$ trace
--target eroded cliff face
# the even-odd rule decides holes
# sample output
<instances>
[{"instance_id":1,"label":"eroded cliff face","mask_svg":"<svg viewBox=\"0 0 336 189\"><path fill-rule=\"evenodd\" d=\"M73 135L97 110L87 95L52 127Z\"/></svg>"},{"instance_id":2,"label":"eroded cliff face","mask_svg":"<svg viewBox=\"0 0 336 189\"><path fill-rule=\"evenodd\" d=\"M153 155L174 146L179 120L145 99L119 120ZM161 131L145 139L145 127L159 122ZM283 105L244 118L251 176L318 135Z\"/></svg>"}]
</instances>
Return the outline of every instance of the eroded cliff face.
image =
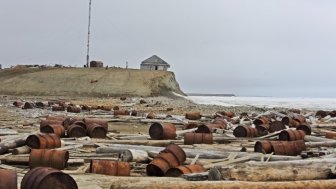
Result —
<instances>
[{"instance_id":1,"label":"eroded cliff face","mask_svg":"<svg viewBox=\"0 0 336 189\"><path fill-rule=\"evenodd\" d=\"M184 95L179 86L176 80L173 72L161 71L151 71L143 70L127 69L81 68L60 68L38 69L24 69L8 69L0 71L0 94L7 95L21 95L44 96L92 96L96 97L117 96L155 96L160 95L167 96L172 94L172 92Z\"/></svg>"}]
</instances>

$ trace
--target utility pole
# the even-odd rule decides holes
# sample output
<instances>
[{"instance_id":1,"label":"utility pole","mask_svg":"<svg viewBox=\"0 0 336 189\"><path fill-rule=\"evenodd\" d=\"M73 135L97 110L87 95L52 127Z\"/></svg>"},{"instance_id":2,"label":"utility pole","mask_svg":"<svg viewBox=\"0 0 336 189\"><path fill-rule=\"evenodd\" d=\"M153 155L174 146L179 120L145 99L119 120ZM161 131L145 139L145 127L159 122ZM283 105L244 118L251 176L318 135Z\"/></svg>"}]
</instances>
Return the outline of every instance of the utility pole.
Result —
<instances>
[{"instance_id":1,"label":"utility pole","mask_svg":"<svg viewBox=\"0 0 336 189\"><path fill-rule=\"evenodd\" d=\"M91 0L89 0L89 12L88 25L88 29L87 44L87 50L86 63L86 67L89 68L89 58L90 60L89 55L90 50L89 52L90 42L90 32L91 16Z\"/></svg>"},{"instance_id":2,"label":"utility pole","mask_svg":"<svg viewBox=\"0 0 336 189\"><path fill-rule=\"evenodd\" d=\"M126 61L126 69L128 69L128 61Z\"/></svg>"}]
</instances>

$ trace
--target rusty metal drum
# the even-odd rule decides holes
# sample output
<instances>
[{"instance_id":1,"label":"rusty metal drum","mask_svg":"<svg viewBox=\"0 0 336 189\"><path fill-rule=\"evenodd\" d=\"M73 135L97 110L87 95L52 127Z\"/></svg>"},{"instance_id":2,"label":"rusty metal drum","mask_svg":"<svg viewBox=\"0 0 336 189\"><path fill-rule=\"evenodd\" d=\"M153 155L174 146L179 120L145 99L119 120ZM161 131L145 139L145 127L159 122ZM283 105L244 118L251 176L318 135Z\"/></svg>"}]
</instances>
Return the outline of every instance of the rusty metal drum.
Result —
<instances>
[{"instance_id":1,"label":"rusty metal drum","mask_svg":"<svg viewBox=\"0 0 336 189\"><path fill-rule=\"evenodd\" d=\"M270 123L268 131L271 133L282 130L286 129L286 127L284 123L280 121L274 121Z\"/></svg>"},{"instance_id":2,"label":"rusty metal drum","mask_svg":"<svg viewBox=\"0 0 336 189\"><path fill-rule=\"evenodd\" d=\"M331 139L336 139L336 132L329 131L325 133L325 137Z\"/></svg>"},{"instance_id":3,"label":"rusty metal drum","mask_svg":"<svg viewBox=\"0 0 336 189\"><path fill-rule=\"evenodd\" d=\"M306 122L306 124L302 124L295 128L298 130L301 130L305 132L306 135L311 135L311 129L310 124L309 126Z\"/></svg>"},{"instance_id":4,"label":"rusty metal drum","mask_svg":"<svg viewBox=\"0 0 336 189\"><path fill-rule=\"evenodd\" d=\"M254 147L254 152L259 152L261 153L268 154L272 152L272 145L270 141L264 140L266 141L257 141Z\"/></svg>"},{"instance_id":5,"label":"rusty metal drum","mask_svg":"<svg viewBox=\"0 0 336 189\"><path fill-rule=\"evenodd\" d=\"M88 124L87 127L87 135L92 138L106 138L107 130L102 126L95 123L91 123L93 124Z\"/></svg>"},{"instance_id":6,"label":"rusty metal drum","mask_svg":"<svg viewBox=\"0 0 336 189\"><path fill-rule=\"evenodd\" d=\"M128 115L131 113L129 111L125 110L114 110L113 113L113 115Z\"/></svg>"},{"instance_id":7,"label":"rusty metal drum","mask_svg":"<svg viewBox=\"0 0 336 189\"><path fill-rule=\"evenodd\" d=\"M93 123L103 126L107 131L108 129L108 121L103 119L95 118L85 118L84 121L85 124L88 125Z\"/></svg>"},{"instance_id":8,"label":"rusty metal drum","mask_svg":"<svg viewBox=\"0 0 336 189\"><path fill-rule=\"evenodd\" d=\"M306 133L302 130L294 130L288 129L290 130L284 130L280 132L279 136L279 140L284 141L291 141L300 140L304 140L305 134Z\"/></svg>"},{"instance_id":9,"label":"rusty metal drum","mask_svg":"<svg viewBox=\"0 0 336 189\"><path fill-rule=\"evenodd\" d=\"M91 160L90 167L90 173L102 174L106 175L119 176L130 176L130 172L131 168L129 163L127 162L123 162L107 160Z\"/></svg>"},{"instance_id":10,"label":"rusty metal drum","mask_svg":"<svg viewBox=\"0 0 336 189\"><path fill-rule=\"evenodd\" d=\"M187 165L183 166L180 166L175 168L171 168L166 172L165 176L170 177L179 177L184 174L197 173L204 172L206 171L204 167L200 165Z\"/></svg>"},{"instance_id":11,"label":"rusty metal drum","mask_svg":"<svg viewBox=\"0 0 336 189\"><path fill-rule=\"evenodd\" d=\"M234 129L233 134L236 137L257 137L258 135L258 130L255 128L247 126L238 126Z\"/></svg>"},{"instance_id":12,"label":"rusty metal drum","mask_svg":"<svg viewBox=\"0 0 336 189\"><path fill-rule=\"evenodd\" d=\"M16 171L10 170L0 169L0 189L17 189L17 175Z\"/></svg>"},{"instance_id":13,"label":"rusty metal drum","mask_svg":"<svg viewBox=\"0 0 336 189\"><path fill-rule=\"evenodd\" d=\"M52 111L65 111L65 107L63 106L59 106L55 105L53 106L52 107Z\"/></svg>"},{"instance_id":14,"label":"rusty metal drum","mask_svg":"<svg viewBox=\"0 0 336 189\"><path fill-rule=\"evenodd\" d=\"M156 122L151 125L149 129L149 134L152 139L157 140L174 139L176 138L176 128L174 124L168 123L158 123Z\"/></svg>"},{"instance_id":15,"label":"rusty metal drum","mask_svg":"<svg viewBox=\"0 0 336 189\"><path fill-rule=\"evenodd\" d=\"M41 128L50 124L61 124L62 126L63 122L63 121L59 119L48 119L46 120L41 120L40 124L40 128Z\"/></svg>"},{"instance_id":16,"label":"rusty metal drum","mask_svg":"<svg viewBox=\"0 0 336 189\"><path fill-rule=\"evenodd\" d=\"M76 113L80 113L81 111L80 107L72 106L68 106L67 108L67 112Z\"/></svg>"},{"instance_id":17,"label":"rusty metal drum","mask_svg":"<svg viewBox=\"0 0 336 189\"><path fill-rule=\"evenodd\" d=\"M81 137L85 137L87 134L86 125L84 129L84 127L79 125L80 124L73 124L69 126L68 125L67 132L67 136L70 137L78 138Z\"/></svg>"},{"instance_id":18,"label":"rusty metal drum","mask_svg":"<svg viewBox=\"0 0 336 189\"><path fill-rule=\"evenodd\" d=\"M29 161L29 165L31 169L37 167L50 167L61 170L64 169L67 165L67 164L69 157L69 153L68 151L58 150L35 149L32 149L30 154Z\"/></svg>"},{"instance_id":19,"label":"rusty metal drum","mask_svg":"<svg viewBox=\"0 0 336 189\"><path fill-rule=\"evenodd\" d=\"M168 152L160 152L159 155L154 158L146 167L146 171L148 176L162 176L171 168L181 165L174 155L172 153Z\"/></svg>"},{"instance_id":20,"label":"rusty metal drum","mask_svg":"<svg viewBox=\"0 0 336 189\"><path fill-rule=\"evenodd\" d=\"M199 133L211 133L215 132L216 129L225 129L225 126L221 124L217 123L209 123L211 124L207 124L205 125L203 124L198 126L197 130L194 132Z\"/></svg>"},{"instance_id":21,"label":"rusty metal drum","mask_svg":"<svg viewBox=\"0 0 336 189\"><path fill-rule=\"evenodd\" d=\"M202 144L213 144L213 136L212 134L202 133L185 133L184 136L184 143L185 145Z\"/></svg>"},{"instance_id":22,"label":"rusty metal drum","mask_svg":"<svg viewBox=\"0 0 336 189\"><path fill-rule=\"evenodd\" d=\"M52 133L58 135L60 137L64 137L65 135L65 130L63 126L64 125L58 124L50 124L45 126L40 128L40 132L43 133Z\"/></svg>"},{"instance_id":23,"label":"rusty metal drum","mask_svg":"<svg viewBox=\"0 0 336 189\"><path fill-rule=\"evenodd\" d=\"M176 157L180 164L183 164L186 159L186 155L183 149L179 146L175 144L170 144L166 146L166 148L161 152L167 152L171 153Z\"/></svg>"},{"instance_id":24,"label":"rusty metal drum","mask_svg":"<svg viewBox=\"0 0 336 189\"><path fill-rule=\"evenodd\" d=\"M60 137L54 134L48 134L43 133L39 134L36 134L28 136L25 143L26 143L27 146L34 149L46 149L57 148L61 147L61 142Z\"/></svg>"},{"instance_id":25,"label":"rusty metal drum","mask_svg":"<svg viewBox=\"0 0 336 189\"><path fill-rule=\"evenodd\" d=\"M39 167L32 169L28 172L25 175L22 180L21 185L21 189L74 189L78 189L77 183L75 181L71 176L56 169L47 167Z\"/></svg>"},{"instance_id":26,"label":"rusty metal drum","mask_svg":"<svg viewBox=\"0 0 336 189\"><path fill-rule=\"evenodd\" d=\"M185 114L185 118L191 120L197 120L201 119L202 116L200 112L190 112Z\"/></svg>"},{"instance_id":27,"label":"rusty metal drum","mask_svg":"<svg viewBox=\"0 0 336 189\"><path fill-rule=\"evenodd\" d=\"M253 124L257 126L260 125L268 125L270 122L268 117L264 116L263 116L259 118L258 118L253 121Z\"/></svg>"}]
</instances>

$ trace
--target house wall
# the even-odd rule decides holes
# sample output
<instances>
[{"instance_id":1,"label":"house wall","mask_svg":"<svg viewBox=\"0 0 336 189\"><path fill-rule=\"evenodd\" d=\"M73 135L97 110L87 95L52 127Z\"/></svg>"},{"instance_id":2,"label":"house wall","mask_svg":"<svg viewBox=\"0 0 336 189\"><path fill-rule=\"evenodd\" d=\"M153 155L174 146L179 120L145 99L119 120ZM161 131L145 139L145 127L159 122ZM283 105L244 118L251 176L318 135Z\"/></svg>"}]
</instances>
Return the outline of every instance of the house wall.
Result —
<instances>
[{"instance_id":1,"label":"house wall","mask_svg":"<svg viewBox=\"0 0 336 189\"><path fill-rule=\"evenodd\" d=\"M157 66L157 68L158 69L155 69L156 66L154 65L141 65L140 69L147 70L161 70L167 71L167 67L165 66Z\"/></svg>"}]
</instances>

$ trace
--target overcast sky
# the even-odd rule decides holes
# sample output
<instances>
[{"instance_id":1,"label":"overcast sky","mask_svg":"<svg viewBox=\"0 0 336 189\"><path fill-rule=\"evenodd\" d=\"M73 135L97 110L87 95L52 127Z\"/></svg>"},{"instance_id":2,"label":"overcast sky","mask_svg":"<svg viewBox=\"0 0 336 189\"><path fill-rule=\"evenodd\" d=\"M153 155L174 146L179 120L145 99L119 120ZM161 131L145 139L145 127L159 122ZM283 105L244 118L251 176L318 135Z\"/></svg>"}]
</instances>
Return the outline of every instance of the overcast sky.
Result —
<instances>
[{"instance_id":1,"label":"overcast sky","mask_svg":"<svg viewBox=\"0 0 336 189\"><path fill-rule=\"evenodd\" d=\"M124 67L127 60L131 68L139 68L140 62L154 54L158 55L170 64L182 89L186 92L219 93L232 93L242 96L294 96L317 97L336 97L335 77L336 65L336 1L328 0L176 0L92 0L92 14L91 59L100 59L110 66ZM86 59L86 42L88 14L88 0L0 0L0 63L5 67L18 64L58 64L84 66Z\"/></svg>"}]
</instances>

